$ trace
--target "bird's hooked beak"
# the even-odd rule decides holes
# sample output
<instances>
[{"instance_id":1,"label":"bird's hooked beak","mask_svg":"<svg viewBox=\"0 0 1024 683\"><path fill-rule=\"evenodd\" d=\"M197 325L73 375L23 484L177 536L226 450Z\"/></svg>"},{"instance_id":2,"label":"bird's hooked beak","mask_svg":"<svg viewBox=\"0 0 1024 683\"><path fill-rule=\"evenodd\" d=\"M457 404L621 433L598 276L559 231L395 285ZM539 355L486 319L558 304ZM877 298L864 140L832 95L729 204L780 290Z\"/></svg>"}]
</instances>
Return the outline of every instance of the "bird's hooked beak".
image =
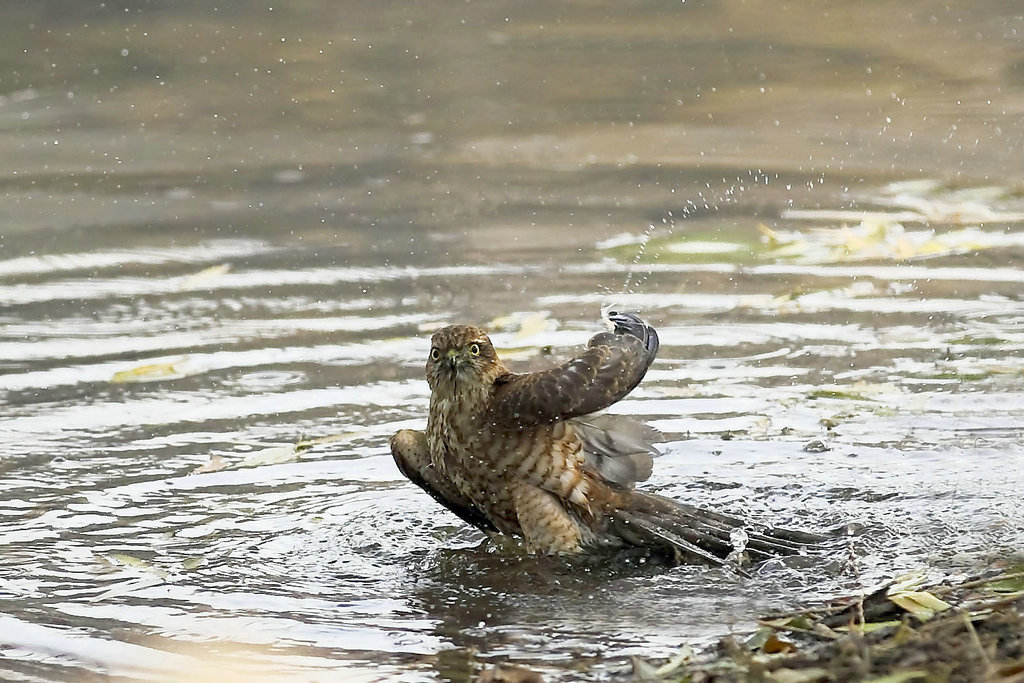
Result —
<instances>
[{"instance_id":1,"label":"bird's hooked beak","mask_svg":"<svg viewBox=\"0 0 1024 683\"><path fill-rule=\"evenodd\" d=\"M445 366L454 376L464 363L465 359L464 355L460 354L458 350L453 348L447 350L442 358Z\"/></svg>"}]
</instances>

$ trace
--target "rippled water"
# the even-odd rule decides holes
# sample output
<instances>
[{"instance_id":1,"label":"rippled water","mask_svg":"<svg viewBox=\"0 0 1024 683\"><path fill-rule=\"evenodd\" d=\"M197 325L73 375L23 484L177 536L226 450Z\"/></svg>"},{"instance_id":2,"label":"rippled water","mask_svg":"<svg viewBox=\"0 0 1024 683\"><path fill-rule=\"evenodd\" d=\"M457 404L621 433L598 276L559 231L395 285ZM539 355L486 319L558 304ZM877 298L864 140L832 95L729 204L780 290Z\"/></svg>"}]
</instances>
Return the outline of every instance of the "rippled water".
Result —
<instances>
[{"instance_id":1,"label":"rippled water","mask_svg":"<svg viewBox=\"0 0 1024 683\"><path fill-rule=\"evenodd\" d=\"M937 14L923 2L894 13L888 2L782 10L760 3L559 7L475 3L457 8L301 3L252 13L247 5L131 3L126 8L45 2L4 6L0 117L0 671L30 680L105 677L378 680L465 679L483 663L510 660L535 666L555 678L606 678L628 670L628 656L658 657L747 628L763 613L873 586L902 571L968 572L1020 551L1023 543L1024 287L1021 18L997 3L953 5ZM677 498L810 530L855 523L864 530L813 555L770 562L746 578L697 566L667 570L627 558L565 561L496 550L400 477L385 446L395 429L422 426L428 395L422 369L431 329L456 320L486 324L515 369L542 368L589 339L605 302L639 310L659 328L663 350L643 385L612 411L644 417L668 436L649 487Z\"/></svg>"}]
</instances>

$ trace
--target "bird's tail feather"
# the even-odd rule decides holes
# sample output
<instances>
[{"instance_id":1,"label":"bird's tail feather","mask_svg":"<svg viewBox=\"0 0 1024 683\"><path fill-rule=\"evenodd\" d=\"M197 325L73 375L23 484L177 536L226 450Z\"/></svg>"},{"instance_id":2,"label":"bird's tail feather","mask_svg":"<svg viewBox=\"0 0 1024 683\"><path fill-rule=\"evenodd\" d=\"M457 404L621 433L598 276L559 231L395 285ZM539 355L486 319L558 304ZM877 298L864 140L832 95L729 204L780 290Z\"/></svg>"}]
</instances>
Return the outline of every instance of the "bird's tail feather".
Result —
<instances>
[{"instance_id":1,"label":"bird's tail feather","mask_svg":"<svg viewBox=\"0 0 1024 683\"><path fill-rule=\"evenodd\" d=\"M678 534L678 529L671 528L660 520L651 516L618 509L612 516L612 529L629 544L642 547L657 546L669 552L677 564L690 562L705 563L715 567L726 564L724 559L712 554L694 542Z\"/></svg>"},{"instance_id":2,"label":"bird's tail feather","mask_svg":"<svg viewBox=\"0 0 1024 683\"><path fill-rule=\"evenodd\" d=\"M665 550L679 563L696 561L718 566L737 563L737 559L744 554L752 561L760 561L774 557L800 554L807 546L825 540L824 536L800 531L774 528L758 529L738 518L689 505L656 495L633 490L630 494L630 504L610 513L612 530L626 542L636 546L655 547Z\"/></svg>"}]
</instances>

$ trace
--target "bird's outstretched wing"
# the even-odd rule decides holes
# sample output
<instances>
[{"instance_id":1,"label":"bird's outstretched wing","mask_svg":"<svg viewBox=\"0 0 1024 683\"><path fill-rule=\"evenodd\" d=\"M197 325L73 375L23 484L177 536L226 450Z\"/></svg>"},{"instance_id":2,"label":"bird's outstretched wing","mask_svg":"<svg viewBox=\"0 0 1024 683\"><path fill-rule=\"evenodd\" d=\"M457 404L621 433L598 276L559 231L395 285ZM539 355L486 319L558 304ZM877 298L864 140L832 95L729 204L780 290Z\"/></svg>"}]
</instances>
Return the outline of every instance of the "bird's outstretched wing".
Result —
<instances>
[{"instance_id":1,"label":"bird's outstretched wing","mask_svg":"<svg viewBox=\"0 0 1024 683\"><path fill-rule=\"evenodd\" d=\"M442 476L431 464L429 448L426 436L423 432L412 430L401 430L391 437L390 444L391 450L398 469L411 481L422 489L438 502L465 521L483 531L488 532L497 531L496 527L474 503L450 481Z\"/></svg>"},{"instance_id":2,"label":"bird's outstretched wing","mask_svg":"<svg viewBox=\"0 0 1024 683\"><path fill-rule=\"evenodd\" d=\"M491 404L491 414L496 423L526 425L567 419L588 414L606 408L624 397L638 385L656 356L659 345L657 332L635 315L612 313L608 316L615 329L611 332L603 332L594 336L583 353L558 367L536 373L503 375L495 381L495 394Z\"/></svg>"}]
</instances>

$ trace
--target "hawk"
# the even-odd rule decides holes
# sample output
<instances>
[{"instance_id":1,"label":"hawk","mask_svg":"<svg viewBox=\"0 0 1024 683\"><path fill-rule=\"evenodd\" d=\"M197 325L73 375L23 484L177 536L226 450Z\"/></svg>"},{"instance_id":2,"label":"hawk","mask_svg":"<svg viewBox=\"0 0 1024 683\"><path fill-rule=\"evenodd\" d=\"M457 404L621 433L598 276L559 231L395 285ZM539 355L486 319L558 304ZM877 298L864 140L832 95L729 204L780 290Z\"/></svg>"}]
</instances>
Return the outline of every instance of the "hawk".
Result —
<instances>
[{"instance_id":1,"label":"hawk","mask_svg":"<svg viewBox=\"0 0 1024 683\"><path fill-rule=\"evenodd\" d=\"M636 546L659 551L676 563L697 561L717 565L742 556L759 559L798 552L800 544L818 539L798 531L746 529L742 520L705 510L633 488L651 475L657 431L627 418L597 413L625 397L639 384L660 349L657 331L634 314L611 312L607 318L614 329L594 335L583 352L555 368L527 374L512 373L501 362L487 334L479 326L451 325L433 334L425 372L431 391L427 431L400 430L389 441L398 470L441 504L481 531L522 537L529 551L548 554L576 554L600 549Z\"/></svg>"}]
</instances>

